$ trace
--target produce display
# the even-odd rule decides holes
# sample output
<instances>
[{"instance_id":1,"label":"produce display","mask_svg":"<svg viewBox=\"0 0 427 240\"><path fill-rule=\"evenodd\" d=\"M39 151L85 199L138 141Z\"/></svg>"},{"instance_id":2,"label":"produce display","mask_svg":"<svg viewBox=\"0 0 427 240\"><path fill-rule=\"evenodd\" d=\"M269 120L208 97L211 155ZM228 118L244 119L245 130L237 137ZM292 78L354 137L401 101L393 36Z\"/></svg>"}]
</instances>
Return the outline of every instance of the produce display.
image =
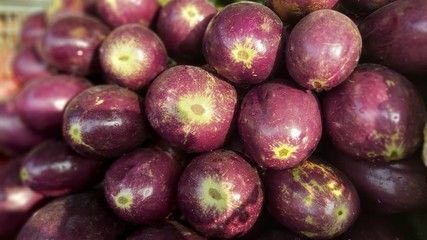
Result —
<instances>
[{"instance_id":1,"label":"produce display","mask_svg":"<svg viewBox=\"0 0 427 240\"><path fill-rule=\"evenodd\" d=\"M240 239L244 240L309 239L373 239L427 240L427 34L427 0L267 0L263 1L217 0L53 0L47 10L29 14L20 27L21 35L16 49L0 49L0 176L0 239L124 239L163 240Z\"/></svg>"}]
</instances>

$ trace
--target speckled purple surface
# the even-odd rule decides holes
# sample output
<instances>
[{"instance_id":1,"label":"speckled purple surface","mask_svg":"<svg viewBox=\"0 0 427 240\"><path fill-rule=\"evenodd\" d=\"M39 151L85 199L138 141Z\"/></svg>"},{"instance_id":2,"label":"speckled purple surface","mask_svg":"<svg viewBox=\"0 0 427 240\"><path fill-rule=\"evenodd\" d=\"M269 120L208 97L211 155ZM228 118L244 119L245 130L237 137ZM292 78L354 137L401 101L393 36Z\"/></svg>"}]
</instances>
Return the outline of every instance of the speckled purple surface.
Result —
<instances>
[{"instance_id":1,"label":"speckled purple surface","mask_svg":"<svg viewBox=\"0 0 427 240\"><path fill-rule=\"evenodd\" d=\"M120 218L129 222L137 224L152 224L162 221L172 214L177 207L177 203L176 194L178 182L182 169L178 161L177 161L161 150L151 148L140 148L123 156L113 163L108 170L105 177L105 196L110 207ZM117 203L122 195L128 198L128 202L123 205Z\"/></svg>"},{"instance_id":2,"label":"speckled purple surface","mask_svg":"<svg viewBox=\"0 0 427 240\"><path fill-rule=\"evenodd\" d=\"M309 157L315 149L322 135L322 122L320 108L317 98L312 92L301 88L295 84L281 80L276 82L265 83L251 89L244 98L241 105L238 121L239 134L244 146L245 153L262 168L267 168L282 169L292 167Z\"/></svg>"},{"instance_id":3,"label":"speckled purple surface","mask_svg":"<svg viewBox=\"0 0 427 240\"><path fill-rule=\"evenodd\" d=\"M283 48L283 42L282 38L283 24L279 17L269 8L259 3L249 2L242 2L228 5L212 18L206 30L203 41L203 51L206 61L220 74L232 82L243 85L248 85L262 82L272 76L281 60ZM247 50L241 52L242 49Z\"/></svg>"},{"instance_id":4,"label":"speckled purple surface","mask_svg":"<svg viewBox=\"0 0 427 240\"><path fill-rule=\"evenodd\" d=\"M413 153L421 145L423 127L427 116L425 105L420 94L411 82L402 75L386 67L375 64L360 64L349 78L341 85L327 93L323 101L323 107L326 131L334 145L346 154L355 158L368 160L385 161L399 160Z\"/></svg>"},{"instance_id":5,"label":"speckled purple surface","mask_svg":"<svg viewBox=\"0 0 427 240\"><path fill-rule=\"evenodd\" d=\"M356 66L360 57L362 49L362 41L360 33L357 27L353 21L345 15L334 10L324 9L310 13L298 22L296 26L293 28L286 46L285 59L286 57L286 66L290 75L297 83L306 88L318 91L322 91L327 90L336 86L345 80L351 73Z\"/></svg>"},{"instance_id":6,"label":"speckled purple surface","mask_svg":"<svg viewBox=\"0 0 427 240\"><path fill-rule=\"evenodd\" d=\"M237 94L235 88L230 84L218 78L199 67L184 65L170 68L158 76L149 87L145 101L145 108L147 117L151 125L158 135L167 141L172 145L190 152L203 152L219 148L224 144L231 125L235 110L237 101ZM191 109L193 105L203 106L203 113L199 115L193 113Z\"/></svg>"},{"instance_id":7,"label":"speckled purple surface","mask_svg":"<svg viewBox=\"0 0 427 240\"><path fill-rule=\"evenodd\" d=\"M274 218L286 227L295 232L303 236L311 238L327 239L335 237L341 234L350 227L357 218L360 211L360 207L359 198L356 189L347 177L337 169L319 159L313 157L308 159L301 164L294 168L282 170L267 170L263 177L263 182L265 186L267 209Z\"/></svg>"},{"instance_id":8,"label":"speckled purple surface","mask_svg":"<svg viewBox=\"0 0 427 240\"><path fill-rule=\"evenodd\" d=\"M190 224L199 232L207 237L218 238L230 238L239 236L247 232L254 224L260 214L263 203L263 191L260 179L256 169L234 152L225 150L218 150L211 152L202 154L192 160L182 174L178 186L178 202L181 210Z\"/></svg>"}]
</instances>

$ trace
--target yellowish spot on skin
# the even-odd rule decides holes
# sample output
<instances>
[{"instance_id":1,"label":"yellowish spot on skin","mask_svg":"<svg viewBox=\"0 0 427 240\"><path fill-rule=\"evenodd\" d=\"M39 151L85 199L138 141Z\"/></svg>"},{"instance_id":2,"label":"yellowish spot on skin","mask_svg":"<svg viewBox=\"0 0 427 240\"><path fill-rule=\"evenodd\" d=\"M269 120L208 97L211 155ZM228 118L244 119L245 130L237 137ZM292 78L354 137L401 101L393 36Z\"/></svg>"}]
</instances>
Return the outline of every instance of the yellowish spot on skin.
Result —
<instances>
[{"instance_id":1,"label":"yellowish spot on skin","mask_svg":"<svg viewBox=\"0 0 427 240\"><path fill-rule=\"evenodd\" d=\"M70 136L74 143L85 146L86 147L93 151L94 151L94 148L91 146L85 143L82 138L81 133L81 127L79 123L73 123L70 128L68 132L69 136Z\"/></svg>"},{"instance_id":2,"label":"yellowish spot on skin","mask_svg":"<svg viewBox=\"0 0 427 240\"><path fill-rule=\"evenodd\" d=\"M379 140L383 139L385 143L384 146L384 150L380 155L384 157L387 161L393 161L398 160L403 158L405 151L404 153L403 143L399 143L400 136L399 133L395 133L390 135L386 134L382 134L377 132L374 132L373 137L374 135L374 140Z\"/></svg>"},{"instance_id":3,"label":"yellowish spot on skin","mask_svg":"<svg viewBox=\"0 0 427 240\"><path fill-rule=\"evenodd\" d=\"M189 25L190 27L194 27L201 19L198 8L195 5L191 4L187 4L181 8L181 14L182 16L186 21Z\"/></svg>"},{"instance_id":4,"label":"yellowish spot on skin","mask_svg":"<svg viewBox=\"0 0 427 240\"><path fill-rule=\"evenodd\" d=\"M309 195L305 197L304 202L305 200L305 205L307 206L311 206L313 201L312 195L310 193Z\"/></svg>"},{"instance_id":5,"label":"yellowish spot on skin","mask_svg":"<svg viewBox=\"0 0 427 240\"><path fill-rule=\"evenodd\" d=\"M309 238L312 238L316 236L318 234L311 232L305 231L301 231L300 233L305 236Z\"/></svg>"},{"instance_id":6,"label":"yellowish spot on skin","mask_svg":"<svg viewBox=\"0 0 427 240\"><path fill-rule=\"evenodd\" d=\"M25 181L29 179L29 175L27 169L25 168L21 168L20 173L20 177L21 181Z\"/></svg>"},{"instance_id":7,"label":"yellowish spot on skin","mask_svg":"<svg viewBox=\"0 0 427 240\"><path fill-rule=\"evenodd\" d=\"M293 146L286 144L281 144L278 146L276 146L272 148L273 153L275 158L281 160L286 160L292 158L294 158L294 152L298 150L298 146Z\"/></svg>"},{"instance_id":8,"label":"yellowish spot on skin","mask_svg":"<svg viewBox=\"0 0 427 240\"><path fill-rule=\"evenodd\" d=\"M199 125L200 124L206 124L211 122L213 117L213 111L212 100L210 97L199 94L189 94L181 97L179 100L177 105L179 117L183 123L191 123Z\"/></svg>"},{"instance_id":9,"label":"yellowish spot on skin","mask_svg":"<svg viewBox=\"0 0 427 240\"><path fill-rule=\"evenodd\" d=\"M388 87L392 87L395 86L395 82L392 80L387 80L385 81Z\"/></svg>"},{"instance_id":10,"label":"yellowish spot on skin","mask_svg":"<svg viewBox=\"0 0 427 240\"><path fill-rule=\"evenodd\" d=\"M121 191L117 194L118 195L113 196L115 204L115 205L121 209L128 210L132 206L133 202L133 195L130 190L126 189Z\"/></svg>"},{"instance_id":11,"label":"yellowish spot on skin","mask_svg":"<svg viewBox=\"0 0 427 240\"><path fill-rule=\"evenodd\" d=\"M305 222L309 224L313 224L314 222L314 221L313 217L309 215L309 217L308 215L305 219Z\"/></svg>"},{"instance_id":12,"label":"yellowish spot on skin","mask_svg":"<svg viewBox=\"0 0 427 240\"><path fill-rule=\"evenodd\" d=\"M69 35L74 38L82 38L88 34L87 30L83 27L78 27L74 29L69 32Z\"/></svg>"},{"instance_id":13,"label":"yellowish spot on skin","mask_svg":"<svg viewBox=\"0 0 427 240\"><path fill-rule=\"evenodd\" d=\"M266 32L270 32L271 28L272 20L268 18L264 18L263 21L263 23L261 25L261 29Z\"/></svg>"},{"instance_id":14,"label":"yellowish spot on skin","mask_svg":"<svg viewBox=\"0 0 427 240\"><path fill-rule=\"evenodd\" d=\"M221 214L227 211L228 207L231 202L229 198L231 191L230 187L222 184L213 177L208 177L203 180L199 188L199 197L202 209L207 212L209 209L213 209L217 212Z\"/></svg>"},{"instance_id":15,"label":"yellowish spot on skin","mask_svg":"<svg viewBox=\"0 0 427 240\"><path fill-rule=\"evenodd\" d=\"M107 59L107 63L113 73L120 78L126 78L131 77L139 73L144 71L144 66L143 62L146 57L143 51L138 51L136 45L137 43L135 39L128 39L126 43L122 42L118 42L114 44L112 44L110 48L106 48L105 53L109 57L105 59Z\"/></svg>"},{"instance_id":16,"label":"yellowish spot on skin","mask_svg":"<svg viewBox=\"0 0 427 240\"><path fill-rule=\"evenodd\" d=\"M326 84L324 80L316 79L312 80L311 79L310 83L314 89L315 90L317 91L322 90L326 87Z\"/></svg>"},{"instance_id":17,"label":"yellowish spot on skin","mask_svg":"<svg viewBox=\"0 0 427 240\"><path fill-rule=\"evenodd\" d=\"M237 63L243 63L245 67L249 69L252 68L252 63L254 59L257 54L257 52L252 42L252 38L245 38L244 42L238 40L235 42L233 50L231 52L232 59Z\"/></svg>"},{"instance_id":18,"label":"yellowish spot on skin","mask_svg":"<svg viewBox=\"0 0 427 240\"><path fill-rule=\"evenodd\" d=\"M159 3L162 7L167 5L170 1L171 0L160 0L158 1Z\"/></svg>"},{"instance_id":19,"label":"yellowish spot on skin","mask_svg":"<svg viewBox=\"0 0 427 240\"><path fill-rule=\"evenodd\" d=\"M117 10L117 1L115 0L107 0L106 3L108 3L108 4L112 10Z\"/></svg>"},{"instance_id":20,"label":"yellowish spot on skin","mask_svg":"<svg viewBox=\"0 0 427 240\"><path fill-rule=\"evenodd\" d=\"M368 152L367 155L369 158L374 158L378 155L374 152Z\"/></svg>"},{"instance_id":21,"label":"yellowish spot on skin","mask_svg":"<svg viewBox=\"0 0 427 240\"><path fill-rule=\"evenodd\" d=\"M96 99L95 105L99 105L105 102L104 101L104 100L99 98L98 95Z\"/></svg>"}]
</instances>

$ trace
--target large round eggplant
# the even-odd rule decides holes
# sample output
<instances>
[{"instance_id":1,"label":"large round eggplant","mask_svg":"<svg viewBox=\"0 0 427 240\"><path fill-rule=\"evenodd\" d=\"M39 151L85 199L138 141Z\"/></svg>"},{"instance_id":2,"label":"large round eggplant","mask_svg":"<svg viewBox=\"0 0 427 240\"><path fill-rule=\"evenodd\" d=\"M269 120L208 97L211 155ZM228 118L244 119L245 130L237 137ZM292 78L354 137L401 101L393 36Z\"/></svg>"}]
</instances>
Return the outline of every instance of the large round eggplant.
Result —
<instances>
[{"instance_id":1,"label":"large round eggplant","mask_svg":"<svg viewBox=\"0 0 427 240\"><path fill-rule=\"evenodd\" d=\"M373 162L362 161L348 157L333 148L329 148L326 154L328 160L345 174L352 182L358 191L363 205L367 209L386 214L394 214L403 213L420 209L427 205L427 168L423 165L420 154L416 154L408 158L398 162L385 163L381 162Z\"/></svg>"},{"instance_id":2,"label":"large round eggplant","mask_svg":"<svg viewBox=\"0 0 427 240\"><path fill-rule=\"evenodd\" d=\"M41 39L37 47L38 52L42 60L57 69L70 74L85 75L99 71L98 49L101 43L109 33L109 28L97 19L86 15L73 15L66 16L56 21L46 29L46 32Z\"/></svg>"},{"instance_id":3,"label":"large round eggplant","mask_svg":"<svg viewBox=\"0 0 427 240\"><path fill-rule=\"evenodd\" d=\"M262 168L268 168L281 169L293 167L303 161L312 154L320 140L322 133L322 122L320 110L320 105L315 95L311 92L303 89L290 82L272 82L259 85L251 89L245 96L242 102L238 119L238 126L239 134L244 146L245 153Z\"/></svg>"},{"instance_id":4,"label":"large round eggplant","mask_svg":"<svg viewBox=\"0 0 427 240\"><path fill-rule=\"evenodd\" d=\"M350 18L343 14L334 10L326 9L310 13L298 22L291 32L286 47L285 59L287 68L291 77L299 84L305 88L314 90L318 92L331 89L344 81L351 73L358 63L362 49L362 41L360 33L356 25Z\"/></svg>"},{"instance_id":5,"label":"large round eggplant","mask_svg":"<svg viewBox=\"0 0 427 240\"><path fill-rule=\"evenodd\" d=\"M133 90L139 90L149 84L156 76L167 68L167 63L168 57L166 49L160 38L150 29L139 24L127 24L113 30L101 44L100 53L100 63L103 71L110 80L120 85Z\"/></svg>"},{"instance_id":6,"label":"large round eggplant","mask_svg":"<svg viewBox=\"0 0 427 240\"><path fill-rule=\"evenodd\" d=\"M358 25L363 39L363 55L366 61L382 64L406 75L425 75L427 72L427 32L425 29L425 24L427 20L427 1L423 0L397 0L379 9L367 17Z\"/></svg>"},{"instance_id":7,"label":"large round eggplant","mask_svg":"<svg viewBox=\"0 0 427 240\"><path fill-rule=\"evenodd\" d=\"M151 125L157 134L172 145L190 152L202 152L217 149L223 145L229 132L237 103L237 94L235 88L230 84L218 78L212 74L198 67L186 65L182 65L170 68L163 72L153 81L148 90L145 101L145 108L147 117Z\"/></svg>"},{"instance_id":8,"label":"large round eggplant","mask_svg":"<svg viewBox=\"0 0 427 240\"><path fill-rule=\"evenodd\" d=\"M7 101L0 102L0 152L7 155L23 155L35 146L47 139L48 137L37 132L32 129L20 118L16 105L15 99L11 99Z\"/></svg>"},{"instance_id":9,"label":"large round eggplant","mask_svg":"<svg viewBox=\"0 0 427 240\"><path fill-rule=\"evenodd\" d=\"M137 224L151 224L162 221L171 215L177 207L177 201L176 196L178 180L182 170L179 162L163 151L159 149L142 148L126 154L114 162L107 172L104 179L105 197L110 207L117 216L126 221Z\"/></svg>"},{"instance_id":10,"label":"large round eggplant","mask_svg":"<svg viewBox=\"0 0 427 240\"><path fill-rule=\"evenodd\" d=\"M76 95L67 105L64 111L63 120L62 133L64 138L77 153L87 156L92 156L104 158L110 158L119 156L139 146L147 138L147 131L146 120L144 116L144 112L140 97L133 91L114 85L97 85L89 88Z\"/></svg>"},{"instance_id":11,"label":"large round eggplant","mask_svg":"<svg viewBox=\"0 0 427 240\"><path fill-rule=\"evenodd\" d=\"M402 159L412 154L421 145L423 128L427 115L425 105L421 96L412 83L402 75L386 67L375 64L360 64L344 83L327 93L323 100L324 119L327 132L333 144L340 150L351 157L373 161L390 161Z\"/></svg>"},{"instance_id":12,"label":"large round eggplant","mask_svg":"<svg viewBox=\"0 0 427 240\"><path fill-rule=\"evenodd\" d=\"M357 218L360 211L360 206L358 194L355 188L348 178L340 171L329 164L313 157L308 159L301 164L291 169L279 170L267 170L262 178L265 186L267 210L275 219L295 233L308 238L325 239L336 237L346 231L354 222Z\"/></svg>"},{"instance_id":13,"label":"large round eggplant","mask_svg":"<svg viewBox=\"0 0 427 240\"><path fill-rule=\"evenodd\" d=\"M43 134L51 136L60 136L63 122L63 114L66 104L76 95L92 85L88 80L81 78L65 75L55 75L37 79L36 79L27 84L18 94L16 97L16 103L17 109L22 120L31 128Z\"/></svg>"},{"instance_id":14,"label":"large round eggplant","mask_svg":"<svg viewBox=\"0 0 427 240\"><path fill-rule=\"evenodd\" d=\"M99 159L82 157L72 150L66 142L61 139L52 139L44 142L33 148L30 152L25 155L21 164L20 173L20 177L23 183L35 191L46 196L56 197L81 191L94 185L102 179L106 169L105 162Z\"/></svg>"},{"instance_id":15,"label":"large round eggplant","mask_svg":"<svg viewBox=\"0 0 427 240\"><path fill-rule=\"evenodd\" d=\"M212 238L228 238L237 237L242 235L249 231L256 221L261 211L263 203L263 191L260 179L257 170L236 153L226 150L217 150L200 155L193 159L181 175L178 185L178 203L182 212L187 220L198 232L207 237Z\"/></svg>"},{"instance_id":16,"label":"large round eggplant","mask_svg":"<svg viewBox=\"0 0 427 240\"><path fill-rule=\"evenodd\" d=\"M230 81L242 85L247 85L259 83L273 75L282 58L283 44L282 34L283 30L283 24L279 17L270 9L264 5L259 3L245 1L231 4L226 6L212 18L208 25L203 38L203 53L206 60L220 75L226 78Z\"/></svg>"},{"instance_id":17,"label":"large round eggplant","mask_svg":"<svg viewBox=\"0 0 427 240\"><path fill-rule=\"evenodd\" d=\"M105 200L101 191L95 190L94 191L65 196L53 200L33 214L21 229L16 239L18 240L37 239L59 239L64 240L85 239L89 240L96 239L119 239L126 229L126 224L117 218L110 210Z\"/></svg>"},{"instance_id":18,"label":"large round eggplant","mask_svg":"<svg viewBox=\"0 0 427 240\"><path fill-rule=\"evenodd\" d=\"M217 9L207 0L174 0L161 8L156 24L156 31L164 43L168 52L173 59L179 62L187 62L198 63L203 62L202 44L203 36L209 22L217 12Z\"/></svg>"},{"instance_id":19,"label":"large round eggplant","mask_svg":"<svg viewBox=\"0 0 427 240\"><path fill-rule=\"evenodd\" d=\"M21 183L19 175L20 167L23 158L10 158L5 165L0 166L0 239L14 236L36 210L45 204L47 200L43 195L32 190Z\"/></svg>"}]
</instances>

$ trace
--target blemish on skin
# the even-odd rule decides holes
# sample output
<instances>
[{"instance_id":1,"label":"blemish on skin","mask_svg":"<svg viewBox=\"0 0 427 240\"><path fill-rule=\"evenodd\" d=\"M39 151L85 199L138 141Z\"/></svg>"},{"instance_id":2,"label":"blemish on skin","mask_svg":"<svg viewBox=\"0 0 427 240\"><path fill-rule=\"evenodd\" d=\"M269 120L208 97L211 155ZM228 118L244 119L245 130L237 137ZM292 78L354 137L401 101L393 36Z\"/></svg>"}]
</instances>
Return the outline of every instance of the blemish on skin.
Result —
<instances>
[{"instance_id":1,"label":"blemish on skin","mask_svg":"<svg viewBox=\"0 0 427 240\"><path fill-rule=\"evenodd\" d=\"M325 81L323 80L317 79L313 79L315 80L310 80L310 84L314 89L316 91L320 91L324 89L325 89L326 85Z\"/></svg>"},{"instance_id":2,"label":"blemish on skin","mask_svg":"<svg viewBox=\"0 0 427 240\"><path fill-rule=\"evenodd\" d=\"M99 96L97 96L95 101L95 105L99 105L105 102L104 101L104 100L99 98Z\"/></svg>"},{"instance_id":3,"label":"blemish on skin","mask_svg":"<svg viewBox=\"0 0 427 240\"><path fill-rule=\"evenodd\" d=\"M257 52L253 43L252 42L252 38L245 38L244 43L239 40L235 42L233 50L231 52L231 56L233 60L237 63L243 63L245 67L249 69L252 68L252 63L254 59L257 54Z\"/></svg>"},{"instance_id":4,"label":"blemish on skin","mask_svg":"<svg viewBox=\"0 0 427 240\"><path fill-rule=\"evenodd\" d=\"M21 168L19 175L21 180L21 181L25 181L29 179L29 175L27 169L25 168Z\"/></svg>"},{"instance_id":5,"label":"blemish on skin","mask_svg":"<svg viewBox=\"0 0 427 240\"><path fill-rule=\"evenodd\" d=\"M201 206L204 211L213 210L220 214L224 214L230 206L231 202L229 198L231 194L231 187L223 184L216 180L215 177L209 176L203 180L199 187L199 191L198 192Z\"/></svg>"},{"instance_id":6,"label":"blemish on skin","mask_svg":"<svg viewBox=\"0 0 427 240\"><path fill-rule=\"evenodd\" d=\"M272 147L272 151L274 154L274 158L281 160L286 160L291 158L295 158L294 153L298 150L298 146L293 146L286 144L280 144L280 145Z\"/></svg>"},{"instance_id":7,"label":"blemish on skin","mask_svg":"<svg viewBox=\"0 0 427 240\"><path fill-rule=\"evenodd\" d=\"M74 38L82 38L88 34L88 31L83 27L78 27L74 29L72 29L69 33L69 35Z\"/></svg>"},{"instance_id":8,"label":"blemish on skin","mask_svg":"<svg viewBox=\"0 0 427 240\"><path fill-rule=\"evenodd\" d=\"M71 138L73 142L79 145L82 145L88 148L93 151L94 151L94 148L83 141L81 134L81 125L77 122L73 123L72 123L68 132L68 134Z\"/></svg>"},{"instance_id":9,"label":"blemish on skin","mask_svg":"<svg viewBox=\"0 0 427 240\"><path fill-rule=\"evenodd\" d=\"M188 4L184 6L183 6L181 10L181 14L183 18L188 23L190 27L193 27L201 20L198 8L192 4Z\"/></svg>"},{"instance_id":10,"label":"blemish on skin","mask_svg":"<svg viewBox=\"0 0 427 240\"><path fill-rule=\"evenodd\" d=\"M385 81L388 87L394 87L395 86L395 82L392 80L387 80Z\"/></svg>"},{"instance_id":11,"label":"blemish on skin","mask_svg":"<svg viewBox=\"0 0 427 240\"><path fill-rule=\"evenodd\" d=\"M309 224L311 225L315 222L314 221L313 217L309 215L309 216L306 217L304 221Z\"/></svg>"},{"instance_id":12,"label":"blemish on skin","mask_svg":"<svg viewBox=\"0 0 427 240\"><path fill-rule=\"evenodd\" d=\"M260 27L261 27L261 29L265 32L270 32L271 28L272 20L268 18L264 18L263 21L263 22Z\"/></svg>"},{"instance_id":13,"label":"blemish on skin","mask_svg":"<svg viewBox=\"0 0 427 240\"><path fill-rule=\"evenodd\" d=\"M116 206L121 209L128 210L129 210L133 203L133 195L129 189L123 189L125 190L121 190L117 195L113 196L114 201Z\"/></svg>"}]
</instances>

